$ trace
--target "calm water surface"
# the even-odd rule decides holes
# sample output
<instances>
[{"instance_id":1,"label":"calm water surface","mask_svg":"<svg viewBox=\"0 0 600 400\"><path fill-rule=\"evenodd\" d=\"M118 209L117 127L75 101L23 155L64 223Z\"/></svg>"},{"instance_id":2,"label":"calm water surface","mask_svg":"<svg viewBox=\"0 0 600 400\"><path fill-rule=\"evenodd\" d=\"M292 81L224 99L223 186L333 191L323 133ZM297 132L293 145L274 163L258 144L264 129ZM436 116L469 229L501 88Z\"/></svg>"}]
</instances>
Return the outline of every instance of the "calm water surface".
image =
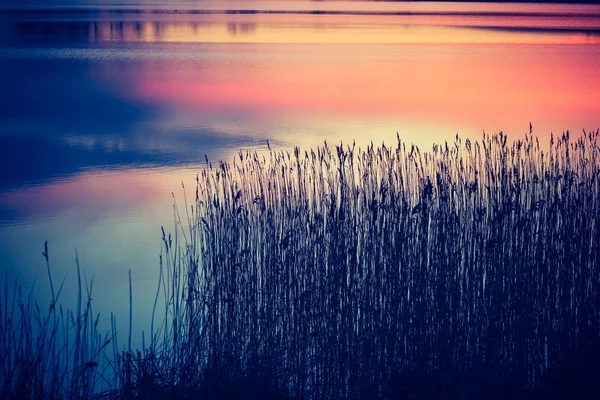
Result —
<instances>
[{"instance_id":1,"label":"calm water surface","mask_svg":"<svg viewBox=\"0 0 600 400\"><path fill-rule=\"evenodd\" d=\"M0 4L0 150L0 266L27 283L37 278L36 293L42 299L47 291L41 250L48 239L55 280L69 274L68 282L74 284L75 248L88 277L95 276L96 312L116 311L123 327L127 318L127 269L133 270L136 326L146 328L158 267L161 225L172 228L172 192L182 201L182 180L190 189L206 155L212 160L230 159L240 150L265 150L267 141L278 148L315 146L323 142L394 143L397 131L404 140L429 149L432 143L453 139L456 134L477 139L483 132L503 131L513 138L527 133L532 122L535 133L546 140L552 132L596 130L600 125L600 7L583 5L349 2L343 1L174 1L142 0L132 1L10 1ZM73 291L65 292L65 302L74 297Z\"/></svg>"}]
</instances>

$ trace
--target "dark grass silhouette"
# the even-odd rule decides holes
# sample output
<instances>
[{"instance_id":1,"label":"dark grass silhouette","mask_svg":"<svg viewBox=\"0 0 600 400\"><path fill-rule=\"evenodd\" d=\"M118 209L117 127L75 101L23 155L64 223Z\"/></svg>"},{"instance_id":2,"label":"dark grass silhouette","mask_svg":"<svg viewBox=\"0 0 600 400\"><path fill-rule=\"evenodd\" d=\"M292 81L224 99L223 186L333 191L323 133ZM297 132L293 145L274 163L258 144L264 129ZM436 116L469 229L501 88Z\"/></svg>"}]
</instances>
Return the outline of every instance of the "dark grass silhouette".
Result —
<instances>
[{"instance_id":1,"label":"dark grass silhouette","mask_svg":"<svg viewBox=\"0 0 600 400\"><path fill-rule=\"evenodd\" d=\"M231 163L208 164L198 177L193 204L174 205L176 228L171 235L163 232L160 272L151 332L142 350L122 349L113 341L112 356L105 355L117 328L103 342L91 323L75 349L64 354L84 354L76 357L51 358L54 349L74 348L42 329L40 336L22 336L4 299L1 352L12 357L1 365L4 397L140 398L403 399L502 399L595 398L598 392L599 336L600 151L597 130L572 140L568 133L551 140L546 151L531 134L508 145L506 135L486 135L478 142L457 140L424 152L399 140L396 147L360 148L325 145L312 151L271 152L265 156L243 152ZM92 321L90 305L57 324L78 333ZM27 330L37 323L30 313L22 311L20 319ZM36 357L46 362L37 375L28 372ZM51 305L46 325L55 327L56 308ZM23 390L23 375L36 377ZM21 348L43 348L40 352L14 350Z\"/></svg>"}]
</instances>

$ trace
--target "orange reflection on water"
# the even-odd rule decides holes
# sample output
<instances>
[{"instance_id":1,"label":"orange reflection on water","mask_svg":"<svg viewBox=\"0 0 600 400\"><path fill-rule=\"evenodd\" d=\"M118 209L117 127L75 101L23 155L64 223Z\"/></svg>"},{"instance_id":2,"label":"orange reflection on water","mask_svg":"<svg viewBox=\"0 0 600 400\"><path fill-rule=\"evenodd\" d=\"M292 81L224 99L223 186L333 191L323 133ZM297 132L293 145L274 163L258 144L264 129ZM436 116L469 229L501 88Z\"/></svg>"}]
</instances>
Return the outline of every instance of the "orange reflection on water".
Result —
<instances>
[{"instance_id":1,"label":"orange reflection on water","mask_svg":"<svg viewBox=\"0 0 600 400\"><path fill-rule=\"evenodd\" d=\"M600 44L600 34L594 30L600 28L600 18L568 19L554 18L550 20L532 17L522 17L502 20L498 17L485 17L471 18L451 16L420 17L410 16L313 16L309 15L263 16L255 18L241 18L218 15L198 18L188 23L166 22L118 22L94 23L90 28L89 36L92 41L104 41L206 43L347 43L357 44L366 43L398 44L407 43L423 44L436 43L507 43L530 44L538 43L591 44Z\"/></svg>"},{"instance_id":2,"label":"orange reflection on water","mask_svg":"<svg viewBox=\"0 0 600 400\"><path fill-rule=\"evenodd\" d=\"M320 58L316 56L304 60L277 58L277 52L286 53L286 49L269 47L255 49L256 64L234 67L216 62L200 74L192 69L179 71L175 74L159 74L149 71L140 74L139 89L144 97L207 111L242 110L269 118L279 114L296 112L336 115L393 116L434 121L467 124L478 132L486 128L505 130L516 125L522 127L530 121L539 121L537 126L551 130L591 128L600 124L600 54L590 46L563 47L539 45L517 48L511 45L446 45L421 45L418 52L409 46L391 46L384 49L385 56L371 57L373 51L382 52L382 47L325 47L322 52L340 52L336 56ZM360 49L362 53L350 55Z\"/></svg>"}]
</instances>

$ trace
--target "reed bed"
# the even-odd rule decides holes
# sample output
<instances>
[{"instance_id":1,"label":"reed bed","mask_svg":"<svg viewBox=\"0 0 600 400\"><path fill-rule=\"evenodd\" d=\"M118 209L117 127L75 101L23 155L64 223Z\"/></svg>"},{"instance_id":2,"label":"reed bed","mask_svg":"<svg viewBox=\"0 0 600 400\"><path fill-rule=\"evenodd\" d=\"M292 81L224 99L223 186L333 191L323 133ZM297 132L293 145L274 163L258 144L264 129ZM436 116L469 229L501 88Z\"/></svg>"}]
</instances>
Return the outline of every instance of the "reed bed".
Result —
<instances>
[{"instance_id":1,"label":"reed bed","mask_svg":"<svg viewBox=\"0 0 600 400\"><path fill-rule=\"evenodd\" d=\"M599 132L592 132L572 141L568 133L550 140L547 152L531 134L508 145L506 135L485 135L480 142L457 141L423 152L398 140L397 146L361 148L325 145L312 151L272 152L266 157L242 152L235 161L207 167L198 178L195 201L183 219L191 229L185 239L186 280L185 313L192 337L201 333L203 348L190 354L203 357L194 361L220 372L230 380L262 372L296 398L333 399L382 395L403 371L416 370L496 380L521 378L524 385L534 385L546 371L572 353L598 342L600 174Z\"/></svg>"},{"instance_id":2,"label":"reed bed","mask_svg":"<svg viewBox=\"0 0 600 400\"><path fill-rule=\"evenodd\" d=\"M7 270L0 300L0 399L53 399L72 398L76 399L91 398L101 386L112 387L112 383L106 382L104 377L109 366L104 358L105 350L111 341L108 334L102 336L98 331L99 314L93 314L91 299L93 280L88 283L87 279L82 279L79 261L76 259L78 290L76 310L65 310L58 302L64 283L64 279L56 291L53 282L48 253L47 241L43 254L46 263L52 298L51 303L47 310L41 310L38 304L32 300L32 292L24 294L21 286L15 281L13 286L9 287Z\"/></svg>"},{"instance_id":3,"label":"reed bed","mask_svg":"<svg viewBox=\"0 0 600 400\"><path fill-rule=\"evenodd\" d=\"M140 351L114 349L112 389L102 395L120 398L292 398L296 399L447 398L493 398L484 388L535 388L543 384L576 355L599 349L600 270L598 266L600 251L600 130L572 139L568 133L552 139L545 149L532 134L508 144L505 134L484 135L481 141L460 140L423 151L398 139L396 146L323 146L309 151L242 153L230 163L208 164L198 176L191 204L174 204L175 227L172 233L163 232L160 271L150 333ZM4 378L3 385L13 388L18 380Z\"/></svg>"}]
</instances>

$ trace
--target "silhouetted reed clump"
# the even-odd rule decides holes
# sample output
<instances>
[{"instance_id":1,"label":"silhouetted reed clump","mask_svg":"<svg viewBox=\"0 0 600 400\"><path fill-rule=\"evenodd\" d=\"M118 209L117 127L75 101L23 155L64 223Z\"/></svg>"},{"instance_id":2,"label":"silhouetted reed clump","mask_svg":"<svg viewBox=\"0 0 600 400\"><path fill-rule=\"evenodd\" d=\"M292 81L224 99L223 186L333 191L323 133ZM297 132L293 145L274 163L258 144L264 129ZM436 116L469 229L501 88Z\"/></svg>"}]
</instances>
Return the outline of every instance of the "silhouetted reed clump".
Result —
<instances>
[{"instance_id":1,"label":"silhouetted reed clump","mask_svg":"<svg viewBox=\"0 0 600 400\"><path fill-rule=\"evenodd\" d=\"M8 284L8 274L5 275L4 286L0 292L0 399L90 399L97 391L109 366L103 358L106 348L111 341L109 335L102 336L98 331L99 314L93 315L91 297L93 282L82 281L79 263L76 259L77 269L78 290L76 310L67 310L58 304L65 280L55 290L50 269L47 241L43 254L46 263L51 292L51 302L47 310L41 310L38 304L32 300L32 293L25 294L16 281L11 289Z\"/></svg>"},{"instance_id":2,"label":"silhouetted reed clump","mask_svg":"<svg viewBox=\"0 0 600 400\"><path fill-rule=\"evenodd\" d=\"M201 345L185 353L181 365L204 365L233 381L260 370L293 397L323 399L384 395L404 371L471 377L492 382L518 379L524 387L535 385L548 370L564 361L565 357L596 344L599 337L600 154L597 131L572 141L568 133L551 141L547 152L531 134L509 145L505 135L484 136L481 142L457 141L426 152L398 141L397 146L361 149L326 145L313 151L274 152L262 158L256 154L242 154L232 163L206 168L198 178L195 203L183 219L191 227L178 251L187 251L179 260L186 266L181 320L188 329L178 337Z\"/></svg>"},{"instance_id":3,"label":"silhouetted reed clump","mask_svg":"<svg viewBox=\"0 0 600 400\"><path fill-rule=\"evenodd\" d=\"M150 336L141 352L122 351L111 364L115 379L108 396L126 398L408 399L555 398L566 390L571 394L597 386L599 348L600 258L600 130L572 140L568 133L553 139L545 150L531 134L508 145L506 135L485 135L478 143L457 138L454 144L436 145L427 153L399 141L395 147L320 147L312 151L242 153L231 163L210 164L198 175L194 203L174 207L176 226L172 234L163 233L160 274Z\"/></svg>"}]
</instances>

